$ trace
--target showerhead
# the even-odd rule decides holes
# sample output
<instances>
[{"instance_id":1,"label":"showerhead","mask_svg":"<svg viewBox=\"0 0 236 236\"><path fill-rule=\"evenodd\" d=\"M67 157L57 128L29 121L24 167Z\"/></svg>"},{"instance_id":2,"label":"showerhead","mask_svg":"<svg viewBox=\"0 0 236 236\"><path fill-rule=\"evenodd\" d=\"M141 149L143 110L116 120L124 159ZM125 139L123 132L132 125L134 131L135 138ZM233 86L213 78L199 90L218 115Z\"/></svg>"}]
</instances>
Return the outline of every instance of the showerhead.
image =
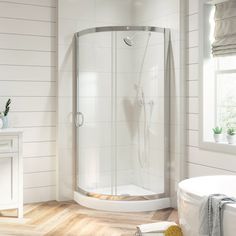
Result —
<instances>
[{"instance_id":1,"label":"showerhead","mask_svg":"<svg viewBox=\"0 0 236 236\"><path fill-rule=\"evenodd\" d=\"M132 40L136 37L137 33L138 32L135 33L131 36L127 36L123 38L124 43L128 46L130 46L130 47L134 45L134 40ZM151 36L151 32L149 32L148 35L148 40Z\"/></svg>"},{"instance_id":2,"label":"showerhead","mask_svg":"<svg viewBox=\"0 0 236 236\"><path fill-rule=\"evenodd\" d=\"M123 38L123 40L127 46L131 46L130 47L134 45L134 41L133 40L135 37L137 33L136 32L131 36L127 36Z\"/></svg>"},{"instance_id":3,"label":"showerhead","mask_svg":"<svg viewBox=\"0 0 236 236\"><path fill-rule=\"evenodd\" d=\"M124 41L126 45L131 46L133 46L134 43L132 39L133 37L132 38L128 36L124 38L123 37L123 41Z\"/></svg>"}]
</instances>

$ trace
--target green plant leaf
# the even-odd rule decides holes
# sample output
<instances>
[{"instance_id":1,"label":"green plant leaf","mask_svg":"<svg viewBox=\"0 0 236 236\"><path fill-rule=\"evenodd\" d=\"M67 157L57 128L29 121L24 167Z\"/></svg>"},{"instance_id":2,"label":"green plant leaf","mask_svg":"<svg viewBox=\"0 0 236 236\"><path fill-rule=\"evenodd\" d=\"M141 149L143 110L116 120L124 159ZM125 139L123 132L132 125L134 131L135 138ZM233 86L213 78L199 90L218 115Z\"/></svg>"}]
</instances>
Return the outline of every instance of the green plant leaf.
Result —
<instances>
[{"instance_id":1,"label":"green plant leaf","mask_svg":"<svg viewBox=\"0 0 236 236\"><path fill-rule=\"evenodd\" d=\"M7 116L10 110L11 99L8 99L5 106L4 116Z\"/></svg>"}]
</instances>

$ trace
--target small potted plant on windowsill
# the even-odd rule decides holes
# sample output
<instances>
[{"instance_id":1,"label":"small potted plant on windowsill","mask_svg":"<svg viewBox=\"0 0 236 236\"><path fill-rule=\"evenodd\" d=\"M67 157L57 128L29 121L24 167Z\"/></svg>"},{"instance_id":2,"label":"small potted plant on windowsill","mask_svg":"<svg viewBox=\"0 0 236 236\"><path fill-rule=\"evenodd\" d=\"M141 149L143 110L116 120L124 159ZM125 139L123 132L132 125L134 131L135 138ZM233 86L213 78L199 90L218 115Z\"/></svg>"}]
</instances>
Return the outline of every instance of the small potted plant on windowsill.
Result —
<instances>
[{"instance_id":1,"label":"small potted plant on windowsill","mask_svg":"<svg viewBox=\"0 0 236 236\"><path fill-rule=\"evenodd\" d=\"M215 143L216 141L217 143L221 141L222 139L222 128L217 126L218 127L213 128L214 136Z\"/></svg>"},{"instance_id":2,"label":"small potted plant on windowsill","mask_svg":"<svg viewBox=\"0 0 236 236\"><path fill-rule=\"evenodd\" d=\"M235 140L235 135L236 133L234 128L228 128L227 131L227 138L228 144L234 144Z\"/></svg>"}]
</instances>

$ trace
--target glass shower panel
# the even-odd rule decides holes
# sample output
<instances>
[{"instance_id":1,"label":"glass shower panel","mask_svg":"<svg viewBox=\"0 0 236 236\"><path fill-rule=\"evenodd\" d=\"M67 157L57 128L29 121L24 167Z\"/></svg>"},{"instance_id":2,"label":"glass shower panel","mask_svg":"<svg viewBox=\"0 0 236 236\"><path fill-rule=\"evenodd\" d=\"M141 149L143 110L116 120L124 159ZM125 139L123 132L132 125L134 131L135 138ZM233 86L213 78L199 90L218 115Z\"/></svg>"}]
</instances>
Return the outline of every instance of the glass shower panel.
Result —
<instances>
[{"instance_id":1,"label":"glass shower panel","mask_svg":"<svg viewBox=\"0 0 236 236\"><path fill-rule=\"evenodd\" d=\"M117 86L117 117L116 128L117 132L116 157L117 166L116 187L117 195L134 196L155 195L165 193L165 153L164 142L165 138L164 123L165 112L164 105L165 88L164 83L164 34L155 32L129 31L116 32L116 73L115 78Z\"/></svg>"},{"instance_id":2,"label":"glass shower panel","mask_svg":"<svg viewBox=\"0 0 236 236\"><path fill-rule=\"evenodd\" d=\"M168 191L168 178L167 174L168 156L165 145L165 141L168 128L165 130L168 124L168 103L165 99L168 95L168 87L166 83L164 66L165 54L164 32L154 32L142 30L108 30L104 32L92 32L86 33L77 38L77 142L77 189L81 192L85 192L91 196L100 197L108 199L119 200L131 198L135 196L143 201L143 197L152 196L152 199L166 196Z\"/></svg>"},{"instance_id":3,"label":"glass shower panel","mask_svg":"<svg viewBox=\"0 0 236 236\"><path fill-rule=\"evenodd\" d=\"M111 52L112 40L112 32L102 32L100 33L91 33L78 38L77 45L77 64L78 68L77 81L77 111L80 112L77 116L77 126L81 126L77 130L77 187L81 190L93 193L112 194L113 173L112 172L112 125L111 123L112 115L111 111L112 101L111 79L112 75L112 56Z\"/></svg>"}]
</instances>

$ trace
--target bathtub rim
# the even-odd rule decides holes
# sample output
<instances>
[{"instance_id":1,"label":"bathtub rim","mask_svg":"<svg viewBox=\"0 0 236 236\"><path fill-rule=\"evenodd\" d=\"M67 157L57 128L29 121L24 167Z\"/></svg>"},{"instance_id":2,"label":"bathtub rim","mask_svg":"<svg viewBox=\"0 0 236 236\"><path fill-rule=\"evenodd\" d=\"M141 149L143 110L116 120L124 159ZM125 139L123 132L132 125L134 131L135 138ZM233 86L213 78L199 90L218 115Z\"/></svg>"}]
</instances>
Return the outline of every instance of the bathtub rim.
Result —
<instances>
[{"instance_id":1,"label":"bathtub rim","mask_svg":"<svg viewBox=\"0 0 236 236\"><path fill-rule=\"evenodd\" d=\"M204 176L194 177L181 181L178 185L178 191L177 196L178 194L178 200L180 200L181 196L183 196L184 193L186 195L190 198L188 199L192 198L195 200L195 204L192 201L192 204L197 205L200 204L201 204L202 199L208 195L194 193L191 191L189 191L188 187L189 181L190 183L193 179L195 180L199 179L212 178L229 177L233 178L232 177L236 179L236 175L210 175L208 176ZM236 204L228 204L225 206L225 210L229 210L234 212L236 216ZM236 196L232 196L230 197L235 197L236 199Z\"/></svg>"}]
</instances>

